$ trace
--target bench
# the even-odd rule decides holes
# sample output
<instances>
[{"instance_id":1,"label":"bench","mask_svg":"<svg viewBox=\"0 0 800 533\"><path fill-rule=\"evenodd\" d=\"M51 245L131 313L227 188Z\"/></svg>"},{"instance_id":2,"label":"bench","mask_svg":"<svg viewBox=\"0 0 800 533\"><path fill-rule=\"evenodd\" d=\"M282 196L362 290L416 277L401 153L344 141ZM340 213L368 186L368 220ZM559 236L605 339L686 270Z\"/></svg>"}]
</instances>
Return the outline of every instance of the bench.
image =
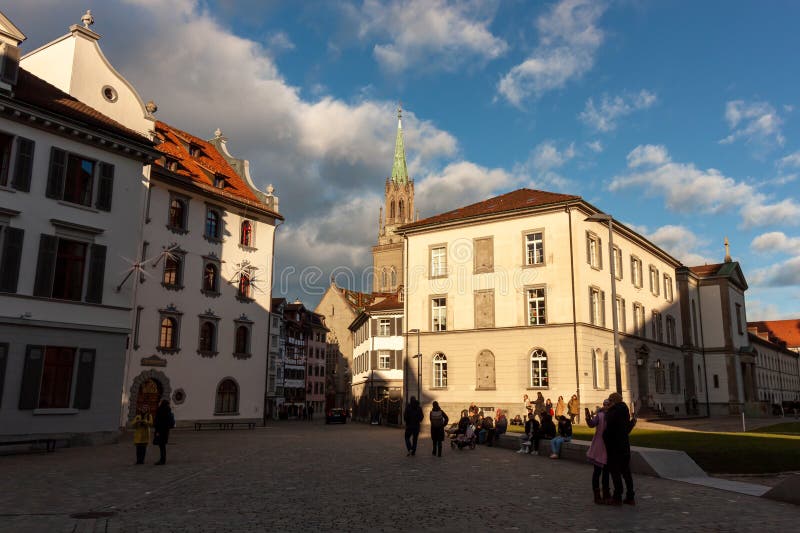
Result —
<instances>
[{"instance_id":1,"label":"bench","mask_svg":"<svg viewBox=\"0 0 800 533\"><path fill-rule=\"evenodd\" d=\"M247 422L221 421L211 421L209 422L194 422L194 429L197 431L204 429L202 428L224 430L230 430L238 428L254 430L256 423L251 421Z\"/></svg>"},{"instance_id":2,"label":"bench","mask_svg":"<svg viewBox=\"0 0 800 533\"><path fill-rule=\"evenodd\" d=\"M41 444L45 444L46 449L46 453L51 453L55 451L56 446L56 442L57 442L55 438L49 438L44 437L40 438L24 439L4 441L0 441L0 446L8 446L28 444L32 445Z\"/></svg>"}]
</instances>

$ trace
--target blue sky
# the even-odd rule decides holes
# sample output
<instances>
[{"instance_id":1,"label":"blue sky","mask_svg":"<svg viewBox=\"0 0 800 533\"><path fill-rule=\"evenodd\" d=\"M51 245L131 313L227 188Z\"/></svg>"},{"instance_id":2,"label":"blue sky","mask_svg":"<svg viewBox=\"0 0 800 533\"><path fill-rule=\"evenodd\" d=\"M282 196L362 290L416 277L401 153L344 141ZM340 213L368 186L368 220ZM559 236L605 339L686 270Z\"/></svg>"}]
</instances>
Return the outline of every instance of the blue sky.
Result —
<instances>
[{"instance_id":1,"label":"blue sky","mask_svg":"<svg viewBox=\"0 0 800 533\"><path fill-rule=\"evenodd\" d=\"M91 6L104 52L145 98L159 103L159 118L203 137L221 127L234 154L250 159L258 184L274 183L287 223L278 233L278 256L283 275L275 289L314 304L334 267L360 269L369 265L384 177L391 171L396 101L402 100L410 171L417 184L417 205L425 216L525 186L579 195L634 227L689 265L721 261L725 235L749 282L748 319L800 317L800 125L796 52L800 47L800 5L795 2L592 1L386 1L321 2L150 0L116 2L39 0L16 3L2 9L27 35L26 52L60 35Z\"/></svg>"}]
</instances>

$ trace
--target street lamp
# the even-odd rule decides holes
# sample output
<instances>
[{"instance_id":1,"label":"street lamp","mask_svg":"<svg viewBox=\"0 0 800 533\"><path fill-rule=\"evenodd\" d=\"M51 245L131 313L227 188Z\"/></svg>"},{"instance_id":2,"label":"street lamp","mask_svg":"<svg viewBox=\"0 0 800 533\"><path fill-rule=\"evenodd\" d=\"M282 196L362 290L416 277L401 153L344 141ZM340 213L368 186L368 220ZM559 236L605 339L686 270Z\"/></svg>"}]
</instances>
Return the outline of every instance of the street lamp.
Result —
<instances>
[{"instance_id":1,"label":"street lamp","mask_svg":"<svg viewBox=\"0 0 800 533\"><path fill-rule=\"evenodd\" d=\"M608 226L611 285L613 333L616 388L617 393L622 394L620 354L618 330L618 318L616 296L616 282L615 261L613 245L613 216L603 213L596 213L586 218L585 222L607 222Z\"/></svg>"},{"instance_id":2,"label":"street lamp","mask_svg":"<svg viewBox=\"0 0 800 533\"><path fill-rule=\"evenodd\" d=\"M418 342L418 346L417 353L411 357L414 359L417 359L418 365L418 394L417 398L421 404L422 403L421 392L421 362L422 356L420 348L420 329L416 328L408 331L408 333L416 333Z\"/></svg>"}]
</instances>

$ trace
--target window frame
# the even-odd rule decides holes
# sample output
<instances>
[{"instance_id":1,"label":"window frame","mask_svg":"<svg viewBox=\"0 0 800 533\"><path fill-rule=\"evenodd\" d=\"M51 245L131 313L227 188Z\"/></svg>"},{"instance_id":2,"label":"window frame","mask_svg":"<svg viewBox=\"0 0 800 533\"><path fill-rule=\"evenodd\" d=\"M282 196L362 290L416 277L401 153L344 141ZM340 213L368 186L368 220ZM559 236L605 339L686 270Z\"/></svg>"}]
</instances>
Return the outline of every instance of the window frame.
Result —
<instances>
[{"instance_id":1,"label":"window frame","mask_svg":"<svg viewBox=\"0 0 800 533\"><path fill-rule=\"evenodd\" d=\"M387 370L391 369L391 352L388 350L379 350L377 355L378 369L381 370Z\"/></svg>"},{"instance_id":2,"label":"window frame","mask_svg":"<svg viewBox=\"0 0 800 533\"><path fill-rule=\"evenodd\" d=\"M167 208L167 219L166 228L174 233L183 235L189 232L188 220L189 216L190 197L177 193L173 191L169 191L169 200ZM181 220L179 225L173 225L173 202L179 202L182 206Z\"/></svg>"},{"instance_id":3,"label":"window frame","mask_svg":"<svg viewBox=\"0 0 800 533\"><path fill-rule=\"evenodd\" d=\"M634 322L634 335L638 336L642 338L646 338L646 319L645 308L643 304L639 302L633 302Z\"/></svg>"},{"instance_id":4,"label":"window frame","mask_svg":"<svg viewBox=\"0 0 800 533\"><path fill-rule=\"evenodd\" d=\"M231 377L225 377L220 381L215 389L215 395L214 416L239 416L240 387L236 380ZM233 409L223 410L227 403L229 408L230 406L230 399L226 402L224 398L221 402L220 399L221 389L223 385L229 383L233 385L233 390L221 391L228 395L233 394Z\"/></svg>"},{"instance_id":5,"label":"window frame","mask_svg":"<svg viewBox=\"0 0 800 533\"><path fill-rule=\"evenodd\" d=\"M256 225L254 220L250 219L243 219L240 224L240 228L239 243L242 248L249 250L256 250L255 237L255 229ZM246 235L245 230L245 225L248 225L249 227L248 233L249 239L245 239Z\"/></svg>"},{"instance_id":6,"label":"window frame","mask_svg":"<svg viewBox=\"0 0 800 533\"><path fill-rule=\"evenodd\" d=\"M437 332L448 331L447 322L447 302L448 298L446 294L440 294L438 295L432 295L429 297L430 327L430 332ZM435 325L434 319L436 318L435 313L435 309L443 309L443 316L438 317L443 319L443 328L440 321L438 328ZM444 304L437 307L434 307L435 300L444 300Z\"/></svg>"},{"instance_id":7,"label":"window frame","mask_svg":"<svg viewBox=\"0 0 800 533\"><path fill-rule=\"evenodd\" d=\"M603 270L602 245L602 238L591 230L586 231L587 262L593 270ZM591 250L594 244L594 251Z\"/></svg>"},{"instance_id":8,"label":"window frame","mask_svg":"<svg viewBox=\"0 0 800 533\"><path fill-rule=\"evenodd\" d=\"M547 286L542 284L540 285L533 285L524 287L526 326L542 326L547 325ZM541 300L542 316L536 318L541 318L541 323L531 323L531 302ZM532 300L531 293L535 291L541 291L541 296L535 296Z\"/></svg>"},{"instance_id":9,"label":"window frame","mask_svg":"<svg viewBox=\"0 0 800 533\"><path fill-rule=\"evenodd\" d=\"M632 283L635 288L640 289L643 287L643 264L641 259L637 256L631 254L631 279Z\"/></svg>"},{"instance_id":10,"label":"window frame","mask_svg":"<svg viewBox=\"0 0 800 533\"><path fill-rule=\"evenodd\" d=\"M241 302L247 303L255 301L252 295L252 279L254 270L251 268L245 268L240 272L237 287L236 299Z\"/></svg>"},{"instance_id":11,"label":"window frame","mask_svg":"<svg viewBox=\"0 0 800 533\"><path fill-rule=\"evenodd\" d=\"M62 184L60 192L57 197L58 200L69 204L91 209L97 192L97 176L100 161L94 158L87 157L75 152L58 148L66 154L64 166L62 173ZM66 198L67 188L69 175L70 163L75 159L79 159L82 161L90 162L92 165L92 170L87 193L88 197L86 202L76 202Z\"/></svg>"},{"instance_id":12,"label":"window frame","mask_svg":"<svg viewBox=\"0 0 800 533\"><path fill-rule=\"evenodd\" d=\"M660 296L660 283L659 270L656 265L650 264L649 267L649 275L650 291L652 295L656 296Z\"/></svg>"},{"instance_id":13,"label":"window frame","mask_svg":"<svg viewBox=\"0 0 800 533\"><path fill-rule=\"evenodd\" d=\"M546 266L545 245L545 228L538 228L536 229L526 230L522 232L522 247L523 267L539 267ZM536 246L537 241L540 245L539 249L541 257L539 262L530 262L529 247L532 243L534 254L534 258L535 260ZM529 240L529 237L539 234L540 236L539 240L533 239Z\"/></svg>"},{"instance_id":14,"label":"window frame","mask_svg":"<svg viewBox=\"0 0 800 533\"><path fill-rule=\"evenodd\" d=\"M166 277L168 261L170 261L170 257L166 255L164 257L164 263L162 271L162 275L161 284L164 289L178 291L184 289L184 272L186 252L180 249L176 249L169 252L176 258L177 264L174 283L170 283L166 281Z\"/></svg>"},{"instance_id":15,"label":"window frame","mask_svg":"<svg viewBox=\"0 0 800 533\"><path fill-rule=\"evenodd\" d=\"M209 310L202 314L198 315L199 322L198 331L198 340L196 353L204 357L213 357L218 355L219 332L219 324L220 318ZM211 334L210 345L204 345L203 341L204 329L207 326L211 328Z\"/></svg>"},{"instance_id":16,"label":"window frame","mask_svg":"<svg viewBox=\"0 0 800 533\"><path fill-rule=\"evenodd\" d=\"M612 247L614 275L617 281L623 280L624 274L623 259L623 255L620 247L615 244Z\"/></svg>"},{"instance_id":17,"label":"window frame","mask_svg":"<svg viewBox=\"0 0 800 533\"><path fill-rule=\"evenodd\" d=\"M428 255L429 259L428 263L429 269L428 275L429 279L446 278L448 274L447 271L448 266L447 249L447 243L440 243L438 244L429 245ZM441 256L439 256L441 260L438 269L434 270L434 251L442 250Z\"/></svg>"},{"instance_id":18,"label":"window frame","mask_svg":"<svg viewBox=\"0 0 800 533\"><path fill-rule=\"evenodd\" d=\"M592 354L593 386L595 390L608 390L610 385L609 356L608 351L604 351L600 348L596 348L592 350Z\"/></svg>"},{"instance_id":19,"label":"window frame","mask_svg":"<svg viewBox=\"0 0 800 533\"><path fill-rule=\"evenodd\" d=\"M379 317L377 320L377 336L386 337L390 336L391 332L391 323L392 319L390 318Z\"/></svg>"},{"instance_id":20,"label":"window frame","mask_svg":"<svg viewBox=\"0 0 800 533\"><path fill-rule=\"evenodd\" d=\"M159 315L157 331L158 332L156 350L162 353L179 353L181 349L180 344L180 340L181 320L183 313L177 310L173 305L167 308L159 310ZM165 319L170 319L173 325L173 329L171 337L173 341L170 346L162 345L163 332L162 331L163 323Z\"/></svg>"},{"instance_id":21,"label":"window frame","mask_svg":"<svg viewBox=\"0 0 800 533\"><path fill-rule=\"evenodd\" d=\"M220 268L221 263L219 259L212 257L204 256L201 285L201 293L209 297L217 297L221 295L220 287L221 283ZM210 267L214 269L214 275L212 287L207 287L207 272Z\"/></svg>"},{"instance_id":22,"label":"window frame","mask_svg":"<svg viewBox=\"0 0 800 533\"><path fill-rule=\"evenodd\" d=\"M605 292L600 287L594 286L589 286L590 306L590 324L596 326L606 328L605 298Z\"/></svg>"},{"instance_id":23,"label":"window frame","mask_svg":"<svg viewBox=\"0 0 800 533\"><path fill-rule=\"evenodd\" d=\"M667 273L663 273L664 295L667 302L673 302L674 298L674 288L671 276Z\"/></svg>"},{"instance_id":24,"label":"window frame","mask_svg":"<svg viewBox=\"0 0 800 533\"><path fill-rule=\"evenodd\" d=\"M616 307L617 315L617 323L618 331L625 333L627 333L626 322L626 310L625 306L626 304L625 299L621 296L617 295L615 303Z\"/></svg>"},{"instance_id":25,"label":"window frame","mask_svg":"<svg viewBox=\"0 0 800 533\"><path fill-rule=\"evenodd\" d=\"M447 358L445 354L441 352L436 352L432 358L432 389L446 389L448 385Z\"/></svg>"},{"instance_id":26,"label":"window frame","mask_svg":"<svg viewBox=\"0 0 800 533\"><path fill-rule=\"evenodd\" d=\"M528 358L528 375L529 379L528 384L528 389L538 389L542 390L549 389L549 370L548 357L546 351L541 348L535 348L529 351ZM534 376L536 370L538 370L538 375Z\"/></svg>"},{"instance_id":27,"label":"window frame","mask_svg":"<svg viewBox=\"0 0 800 533\"><path fill-rule=\"evenodd\" d=\"M213 243L218 244L223 242L223 238L222 238L224 230L223 213L224 212L221 208L207 204L206 207L206 213L204 219L204 228L203 235L206 240ZM211 224L210 219L211 215L215 215L214 227L216 230L213 235L210 232Z\"/></svg>"}]
</instances>

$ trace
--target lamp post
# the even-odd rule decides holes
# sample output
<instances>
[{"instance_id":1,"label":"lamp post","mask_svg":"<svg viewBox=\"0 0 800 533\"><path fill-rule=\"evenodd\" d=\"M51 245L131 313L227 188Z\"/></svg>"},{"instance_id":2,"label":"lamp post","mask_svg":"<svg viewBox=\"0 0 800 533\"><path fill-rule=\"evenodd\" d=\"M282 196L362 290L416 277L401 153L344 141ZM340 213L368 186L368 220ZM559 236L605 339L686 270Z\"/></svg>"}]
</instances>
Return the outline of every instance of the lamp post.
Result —
<instances>
[{"instance_id":1,"label":"lamp post","mask_svg":"<svg viewBox=\"0 0 800 533\"><path fill-rule=\"evenodd\" d=\"M407 331L410 333L416 333L418 343L417 352L416 354L412 356L413 359L417 359L418 365L418 371L417 375L418 381L418 394L417 398L422 404L421 391L421 360L422 356L420 348L420 330L417 328Z\"/></svg>"},{"instance_id":2,"label":"lamp post","mask_svg":"<svg viewBox=\"0 0 800 533\"><path fill-rule=\"evenodd\" d=\"M616 392L622 394L620 353L619 344L617 303L616 298L616 282L615 261L613 245L613 216L603 213L596 213L586 218L585 222L608 222L610 269L611 281L612 316L613 330L614 355L616 386Z\"/></svg>"}]
</instances>

